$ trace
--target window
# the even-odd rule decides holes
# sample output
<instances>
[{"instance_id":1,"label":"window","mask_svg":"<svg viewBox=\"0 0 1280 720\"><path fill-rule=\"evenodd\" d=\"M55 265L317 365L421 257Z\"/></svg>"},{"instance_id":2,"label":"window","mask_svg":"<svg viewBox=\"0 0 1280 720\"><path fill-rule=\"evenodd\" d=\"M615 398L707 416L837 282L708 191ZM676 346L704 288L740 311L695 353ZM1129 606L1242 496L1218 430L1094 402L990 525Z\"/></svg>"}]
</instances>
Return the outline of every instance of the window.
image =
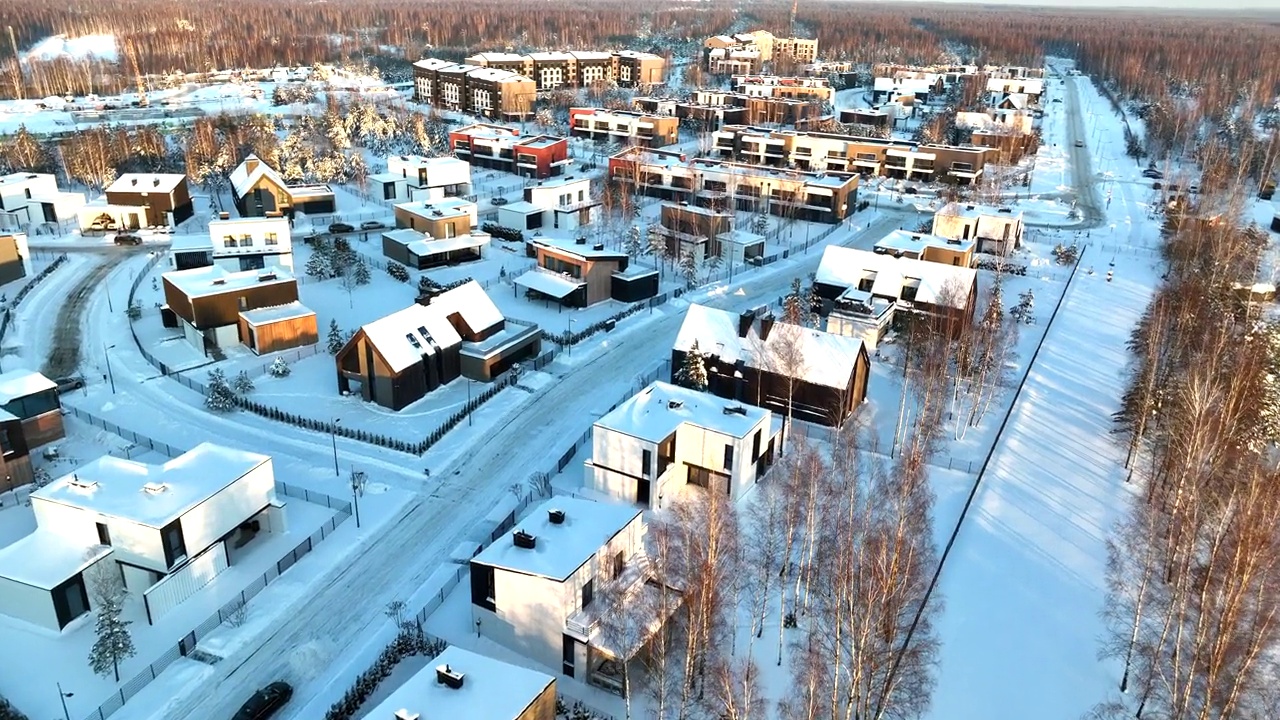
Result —
<instances>
[{"instance_id":1,"label":"window","mask_svg":"<svg viewBox=\"0 0 1280 720\"><path fill-rule=\"evenodd\" d=\"M470 574L472 604L491 611L496 611L495 600L495 578L494 569L490 566L479 564L472 564Z\"/></svg>"},{"instance_id":2,"label":"window","mask_svg":"<svg viewBox=\"0 0 1280 720\"><path fill-rule=\"evenodd\" d=\"M167 568L171 568L186 560L187 556L182 529L179 521L176 520L161 530L161 539Z\"/></svg>"},{"instance_id":3,"label":"window","mask_svg":"<svg viewBox=\"0 0 1280 720\"><path fill-rule=\"evenodd\" d=\"M252 236L248 234L242 234L240 241L240 247L253 247L254 244Z\"/></svg>"},{"instance_id":4,"label":"window","mask_svg":"<svg viewBox=\"0 0 1280 720\"><path fill-rule=\"evenodd\" d=\"M756 462L760 455L762 434L762 430L758 429L754 435L753 439L752 452L751 458L752 462Z\"/></svg>"},{"instance_id":5,"label":"window","mask_svg":"<svg viewBox=\"0 0 1280 720\"><path fill-rule=\"evenodd\" d=\"M676 434L672 433L669 437L660 444L658 450L658 463L656 473L659 477L664 473L668 466L674 462L676 451Z\"/></svg>"},{"instance_id":6,"label":"window","mask_svg":"<svg viewBox=\"0 0 1280 720\"><path fill-rule=\"evenodd\" d=\"M641 475L645 477L650 477L650 472L652 457L652 452L648 449L642 449L642 464Z\"/></svg>"},{"instance_id":7,"label":"window","mask_svg":"<svg viewBox=\"0 0 1280 720\"><path fill-rule=\"evenodd\" d=\"M453 238L456 236L455 223L453 222L448 222L445 226L445 238Z\"/></svg>"},{"instance_id":8,"label":"window","mask_svg":"<svg viewBox=\"0 0 1280 720\"><path fill-rule=\"evenodd\" d=\"M594 577L585 582L582 588L582 608L587 608L593 600L594 592Z\"/></svg>"},{"instance_id":9,"label":"window","mask_svg":"<svg viewBox=\"0 0 1280 720\"><path fill-rule=\"evenodd\" d=\"M58 410L60 406L56 389L51 389L15 399L5 404L2 409L22 420L26 420L48 412Z\"/></svg>"},{"instance_id":10,"label":"window","mask_svg":"<svg viewBox=\"0 0 1280 720\"><path fill-rule=\"evenodd\" d=\"M578 201L582 203L585 199L585 191L583 190L579 190L578 195Z\"/></svg>"},{"instance_id":11,"label":"window","mask_svg":"<svg viewBox=\"0 0 1280 720\"><path fill-rule=\"evenodd\" d=\"M224 248L233 248L237 247L237 241L231 236L225 236L223 240Z\"/></svg>"},{"instance_id":12,"label":"window","mask_svg":"<svg viewBox=\"0 0 1280 720\"><path fill-rule=\"evenodd\" d=\"M241 312L248 310L246 297L242 296L238 300L238 308Z\"/></svg>"},{"instance_id":13,"label":"window","mask_svg":"<svg viewBox=\"0 0 1280 720\"><path fill-rule=\"evenodd\" d=\"M277 233L272 232L270 233L266 233L265 238L265 245L270 246L274 246L278 245L278 238Z\"/></svg>"},{"instance_id":14,"label":"window","mask_svg":"<svg viewBox=\"0 0 1280 720\"><path fill-rule=\"evenodd\" d=\"M727 471L732 471L734 450L732 444L726 444L724 449L723 468Z\"/></svg>"},{"instance_id":15,"label":"window","mask_svg":"<svg viewBox=\"0 0 1280 720\"><path fill-rule=\"evenodd\" d=\"M624 554L622 551L618 551L613 558L612 571L612 579L616 579L620 577L625 570L626 566L626 562Z\"/></svg>"},{"instance_id":16,"label":"window","mask_svg":"<svg viewBox=\"0 0 1280 720\"><path fill-rule=\"evenodd\" d=\"M111 542L108 526L104 523L98 522L100 523L96 523L97 536L100 544L110 546Z\"/></svg>"},{"instance_id":17,"label":"window","mask_svg":"<svg viewBox=\"0 0 1280 720\"><path fill-rule=\"evenodd\" d=\"M383 187L384 200L393 200L397 199L396 187L395 183L385 183Z\"/></svg>"},{"instance_id":18,"label":"window","mask_svg":"<svg viewBox=\"0 0 1280 720\"><path fill-rule=\"evenodd\" d=\"M564 635L562 646L562 669L564 674L570 677L574 677L575 669L575 652L576 644L574 640L567 635Z\"/></svg>"}]
</instances>

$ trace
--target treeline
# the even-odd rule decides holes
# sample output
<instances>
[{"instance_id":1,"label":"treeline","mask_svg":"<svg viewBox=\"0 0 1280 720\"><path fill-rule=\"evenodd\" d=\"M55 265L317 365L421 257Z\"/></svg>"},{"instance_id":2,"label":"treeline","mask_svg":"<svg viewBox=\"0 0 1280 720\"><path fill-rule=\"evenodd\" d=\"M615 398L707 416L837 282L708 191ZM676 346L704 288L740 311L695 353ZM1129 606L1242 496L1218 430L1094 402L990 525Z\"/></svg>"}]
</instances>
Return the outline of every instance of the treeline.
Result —
<instances>
[{"instance_id":1,"label":"treeline","mask_svg":"<svg viewBox=\"0 0 1280 720\"><path fill-rule=\"evenodd\" d=\"M1125 520L1109 541L1107 627L1104 655L1123 664L1123 676L1113 697L1097 707L1096 717L1231 718L1278 717L1280 698L1273 683L1280 668L1280 472L1275 453L1280 427L1280 326L1247 297L1266 246L1266 231L1240 225L1242 203L1223 193L1211 193L1195 203L1176 203L1166 214L1164 256L1168 272L1131 337L1132 368L1116 427L1127 443L1130 479L1141 484ZM1215 159L1231 164L1225 152Z\"/></svg>"}]
</instances>

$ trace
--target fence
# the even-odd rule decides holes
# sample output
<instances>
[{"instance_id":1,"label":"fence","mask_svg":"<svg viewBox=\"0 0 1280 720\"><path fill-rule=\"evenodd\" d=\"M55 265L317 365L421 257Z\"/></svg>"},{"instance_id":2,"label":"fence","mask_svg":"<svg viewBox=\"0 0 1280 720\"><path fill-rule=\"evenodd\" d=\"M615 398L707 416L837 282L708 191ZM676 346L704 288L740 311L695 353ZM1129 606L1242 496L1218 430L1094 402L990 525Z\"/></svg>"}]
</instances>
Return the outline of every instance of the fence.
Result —
<instances>
[{"instance_id":1,"label":"fence","mask_svg":"<svg viewBox=\"0 0 1280 720\"><path fill-rule=\"evenodd\" d=\"M275 490L280 494L326 505L337 513L318 530L280 558L271 568L177 642L143 670L120 686L118 690L88 716L84 720L104 720L120 710L129 699L136 695L175 661L191 653L196 647L199 640L231 618L241 613L246 603L313 549L351 515L351 506L349 502L277 481Z\"/></svg>"},{"instance_id":2,"label":"fence","mask_svg":"<svg viewBox=\"0 0 1280 720\"><path fill-rule=\"evenodd\" d=\"M32 484L27 484L0 493L0 509L8 507L27 503L30 495L34 488Z\"/></svg>"},{"instance_id":3,"label":"fence","mask_svg":"<svg viewBox=\"0 0 1280 720\"><path fill-rule=\"evenodd\" d=\"M136 445L165 455L170 458L175 458L181 455L185 450L155 440L125 428L72 405L64 405L63 409L74 417L128 440Z\"/></svg>"},{"instance_id":4,"label":"fence","mask_svg":"<svg viewBox=\"0 0 1280 720\"><path fill-rule=\"evenodd\" d=\"M178 570L163 577L142 594L149 624L153 625L154 621L206 586L229 566L225 541L220 541L198 555Z\"/></svg>"},{"instance_id":5,"label":"fence","mask_svg":"<svg viewBox=\"0 0 1280 720\"><path fill-rule=\"evenodd\" d=\"M67 261L67 254L61 254L55 258L51 264L47 266L36 275L17 292L11 302L3 310L3 314L0 318L0 342L5 337L11 320L11 309L16 308L35 287L59 267Z\"/></svg>"}]
</instances>

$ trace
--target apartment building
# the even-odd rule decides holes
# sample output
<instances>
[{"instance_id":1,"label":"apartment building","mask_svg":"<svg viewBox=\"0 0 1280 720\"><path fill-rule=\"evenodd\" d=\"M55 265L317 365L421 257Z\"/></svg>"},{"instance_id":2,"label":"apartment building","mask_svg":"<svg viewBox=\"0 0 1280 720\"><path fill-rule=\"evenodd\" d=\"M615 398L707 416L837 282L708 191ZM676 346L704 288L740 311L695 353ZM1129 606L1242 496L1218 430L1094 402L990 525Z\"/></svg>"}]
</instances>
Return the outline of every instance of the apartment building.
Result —
<instances>
[{"instance_id":1,"label":"apartment building","mask_svg":"<svg viewBox=\"0 0 1280 720\"><path fill-rule=\"evenodd\" d=\"M1024 228L1022 211L1011 208L951 202L941 208L934 216L932 228L933 234L941 237L964 240L976 240L978 253L1006 255L1020 248Z\"/></svg>"},{"instance_id":2,"label":"apartment building","mask_svg":"<svg viewBox=\"0 0 1280 720\"><path fill-rule=\"evenodd\" d=\"M724 74L744 71L748 73L758 73L764 63L785 58L798 63L812 63L816 61L818 44L816 39L778 37L765 30L757 30L749 33L713 36L704 41L704 59L710 72L714 74Z\"/></svg>"},{"instance_id":3,"label":"apartment building","mask_svg":"<svg viewBox=\"0 0 1280 720\"><path fill-rule=\"evenodd\" d=\"M754 96L731 92L699 90L687 101L664 98L633 98L633 106L645 112L661 116L673 116L678 120L690 119L701 123L706 131L716 130L726 125L797 125L822 117L824 108L821 103L788 97Z\"/></svg>"},{"instance_id":4,"label":"apartment building","mask_svg":"<svg viewBox=\"0 0 1280 720\"><path fill-rule=\"evenodd\" d=\"M835 96L835 91L826 77L788 77L768 75L734 75L731 79L734 92L752 97L775 97L830 102Z\"/></svg>"},{"instance_id":5,"label":"apartment building","mask_svg":"<svg viewBox=\"0 0 1280 720\"><path fill-rule=\"evenodd\" d=\"M413 66L415 101L484 117L503 120L519 120L530 116L537 89L533 80L519 73L497 68L455 63L433 58L416 62Z\"/></svg>"},{"instance_id":6,"label":"apartment building","mask_svg":"<svg viewBox=\"0 0 1280 720\"><path fill-rule=\"evenodd\" d=\"M764 408L746 405L737 401L657 380L595 422L592 431L592 457L585 462L586 485L614 501L657 509L665 507L690 485L735 502L765 476L786 439L785 419Z\"/></svg>"},{"instance_id":7,"label":"apartment building","mask_svg":"<svg viewBox=\"0 0 1280 720\"><path fill-rule=\"evenodd\" d=\"M456 156L474 166L501 170L522 176L543 179L563 174L566 167L573 163L568 154L568 144L565 138L542 135L524 136L516 129L498 125L484 124L473 124L449 132L450 148Z\"/></svg>"},{"instance_id":8,"label":"apartment building","mask_svg":"<svg viewBox=\"0 0 1280 720\"><path fill-rule=\"evenodd\" d=\"M520 54L497 52L484 52L465 58L467 65L499 69L519 74L533 81L538 91L555 89L562 86L585 87L601 83L615 83L623 88L664 83L666 59L654 54L632 51L601 52L597 51L555 51Z\"/></svg>"},{"instance_id":9,"label":"apartment building","mask_svg":"<svg viewBox=\"0 0 1280 720\"><path fill-rule=\"evenodd\" d=\"M646 147L660 147L676 143L678 139L678 118L668 117L629 111L611 110L600 108L570 108L570 119L571 135L599 141L610 141L630 145L640 145Z\"/></svg>"},{"instance_id":10,"label":"apartment building","mask_svg":"<svg viewBox=\"0 0 1280 720\"><path fill-rule=\"evenodd\" d=\"M782 130L745 126L727 126L713 134L713 152L716 157L772 167L794 167L806 170L855 173L912 180L943 182L962 185L974 183L981 177L988 159L996 155L992 148L937 145L916 145L906 141L823 133Z\"/></svg>"},{"instance_id":11,"label":"apartment building","mask_svg":"<svg viewBox=\"0 0 1280 720\"><path fill-rule=\"evenodd\" d=\"M704 158L686 162L682 154L631 147L610 158L609 176L612 181L636 185L643 194L722 210L732 208L744 211L763 212L805 220L833 223L839 222L853 212L857 202L858 177L854 174L783 169Z\"/></svg>"}]
</instances>

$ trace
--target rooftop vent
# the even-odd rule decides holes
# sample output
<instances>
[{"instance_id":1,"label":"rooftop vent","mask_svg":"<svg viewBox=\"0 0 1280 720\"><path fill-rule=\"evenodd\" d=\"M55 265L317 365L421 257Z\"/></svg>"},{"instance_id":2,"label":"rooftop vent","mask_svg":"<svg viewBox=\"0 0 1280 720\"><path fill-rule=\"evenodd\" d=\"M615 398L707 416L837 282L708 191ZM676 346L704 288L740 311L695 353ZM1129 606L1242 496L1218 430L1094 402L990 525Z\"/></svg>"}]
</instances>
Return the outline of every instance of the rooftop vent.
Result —
<instances>
[{"instance_id":1,"label":"rooftop vent","mask_svg":"<svg viewBox=\"0 0 1280 720\"><path fill-rule=\"evenodd\" d=\"M275 272L267 272L259 275L258 278L259 282L264 282L276 280L277 276Z\"/></svg>"},{"instance_id":2,"label":"rooftop vent","mask_svg":"<svg viewBox=\"0 0 1280 720\"><path fill-rule=\"evenodd\" d=\"M548 514L550 523L559 525L564 523L565 518L565 511L558 509L549 509Z\"/></svg>"},{"instance_id":3,"label":"rooftop vent","mask_svg":"<svg viewBox=\"0 0 1280 720\"><path fill-rule=\"evenodd\" d=\"M975 206L971 205L967 205L969 206L966 206L966 210L971 211L975 210Z\"/></svg>"},{"instance_id":4,"label":"rooftop vent","mask_svg":"<svg viewBox=\"0 0 1280 720\"><path fill-rule=\"evenodd\" d=\"M679 400L668 400L668 408L673 410L681 408L683 406L683 402Z\"/></svg>"},{"instance_id":5,"label":"rooftop vent","mask_svg":"<svg viewBox=\"0 0 1280 720\"><path fill-rule=\"evenodd\" d=\"M403 708L395 712L394 720L418 720L421 716L417 713L413 713L406 709Z\"/></svg>"},{"instance_id":6,"label":"rooftop vent","mask_svg":"<svg viewBox=\"0 0 1280 720\"><path fill-rule=\"evenodd\" d=\"M153 186L155 187L159 187L160 185L160 179L156 177L153 181Z\"/></svg>"},{"instance_id":7,"label":"rooftop vent","mask_svg":"<svg viewBox=\"0 0 1280 720\"><path fill-rule=\"evenodd\" d=\"M603 243L597 243L592 246L593 251L603 251L605 248Z\"/></svg>"},{"instance_id":8,"label":"rooftop vent","mask_svg":"<svg viewBox=\"0 0 1280 720\"><path fill-rule=\"evenodd\" d=\"M228 212L220 212L219 215L219 219L222 220L229 220L230 218L230 213Z\"/></svg>"},{"instance_id":9,"label":"rooftop vent","mask_svg":"<svg viewBox=\"0 0 1280 720\"><path fill-rule=\"evenodd\" d=\"M211 281L211 285L226 285L226 278L216 278Z\"/></svg>"},{"instance_id":10,"label":"rooftop vent","mask_svg":"<svg viewBox=\"0 0 1280 720\"><path fill-rule=\"evenodd\" d=\"M518 530L513 535L513 542L516 547L524 549L536 549L536 536L522 530Z\"/></svg>"},{"instance_id":11,"label":"rooftop vent","mask_svg":"<svg viewBox=\"0 0 1280 720\"><path fill-rule=\"evenodd\" d=\"M97 485L96 481L81 479L77 476L73 474L73 478L69 481L69 485L76 488L83 489L94 489Z\"/></svg>"},{"instance_id":12,"label":"rooftop vent","mask_svg":"<svg viewBox=\"0 0 1280 720\"><path fill-rule=\"evenodd\" d=\"M161 494L168 491L168 485L164 483L157 483L149 482L143 485L143 491L152 495Z\"/></svg>"},{"instance_id":13,"label":"rooftop vent","mask_svg":"<svg viewBox=\"0 0 1280 720\"><path fill-rule=\"evenodd\" d=\"M463 673L457 672L452 670L449 665L445 664L436 667L437 682L446 686L452 689L459 689L463 686L465 677Z\"/></svg>"},{"instance_id":14,"label":"rooftop vent","mask_svg":"<svg viewBox=\"0 0 1280 720\"><path fill-rule=\"evenodd\" d=\"M575 239L575 244L580 245L587 245L587 237L579 237Z\"/></svg>"},{"instance_id":15,"label":"rooftop vent","mask_svg":"<svg viewBox=\"0 0 1280 720\"><path fill-rule=\"evenodd\" d=\"M138 181L137 178L132 178L131 181L131 185L136 186Z\"/></svg>"},{"instance_id":16,"label":"rooftop vent","mask_svg":"<svg viewBox=\"0 0 1280 720\"><path fill-rule=\"evenodd\" d=\"M436 210L432 210L432 215L435 216L439 217L443 215L443 211L437 209Z\"/></svg>"},{"instance_id":17,"label":"rooftop vent","mask_svg":"<svg viewBox=\"0 0 1280 720\"><path fill-rule=\"evenodd\" d=\"M734 406L726 406L723 410L724 415L739 415L746 416L746 409L741 405L736 405Z\"/></svg>"},{"instance_id":18,"label":"rooftop vent","mask_svg":"<svg viewBox=\"0 0 1280 720\"><path fill-rule=\"evenodd\" d=\"M1011 214L1012 212L1012 208L999 208L998 211L1000 213L1004 213Z\"/></svg>"}]
</instances>

